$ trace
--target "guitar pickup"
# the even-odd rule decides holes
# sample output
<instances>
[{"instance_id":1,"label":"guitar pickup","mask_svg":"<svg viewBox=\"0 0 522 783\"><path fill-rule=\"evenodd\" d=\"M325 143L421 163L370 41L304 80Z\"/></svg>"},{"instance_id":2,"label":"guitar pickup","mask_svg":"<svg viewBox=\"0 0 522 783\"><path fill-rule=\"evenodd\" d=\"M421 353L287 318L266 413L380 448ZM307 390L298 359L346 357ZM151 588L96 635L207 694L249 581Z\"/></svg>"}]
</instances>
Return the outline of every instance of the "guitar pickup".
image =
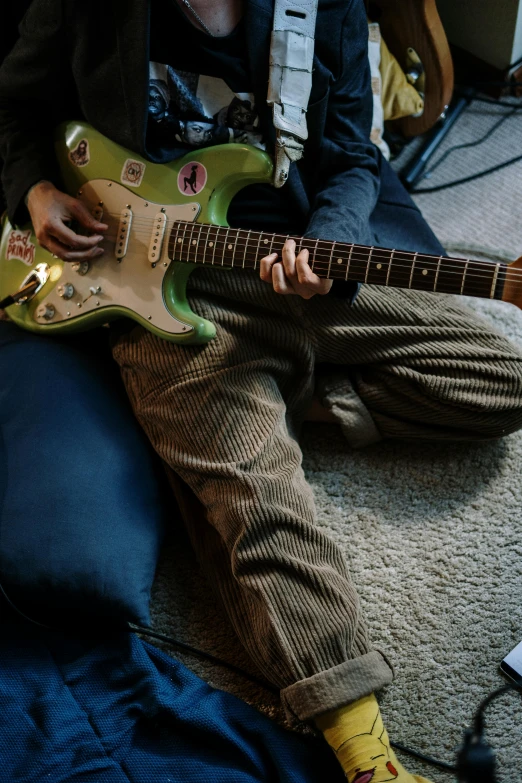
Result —
<instances>
[{"instance_id":1,"label":"guitar pickup","mask_svg":"<svg viewBox=\"0 0 522 783\"><path fill-rule=\"evenodd\" d=\"M161 256L166 228L167 222L167 216L165 212L162 211L157 213L154 219L152 234L149 246L148 259L151 264L156 264Z\"/></svg>"},{"instance_id":2,"label":"guitar pickup","mask_svg":"<svg viewBox=\"0 0 522 783\"><path fill-rule=\"evenodd\" d=\"M121 213L117 235L115 249L115 256L120 260L124 258L127 252L128 245L131 225L132 225L133 215L132 209L130 207L126 207Z\"/></svg>"}]
</instances>

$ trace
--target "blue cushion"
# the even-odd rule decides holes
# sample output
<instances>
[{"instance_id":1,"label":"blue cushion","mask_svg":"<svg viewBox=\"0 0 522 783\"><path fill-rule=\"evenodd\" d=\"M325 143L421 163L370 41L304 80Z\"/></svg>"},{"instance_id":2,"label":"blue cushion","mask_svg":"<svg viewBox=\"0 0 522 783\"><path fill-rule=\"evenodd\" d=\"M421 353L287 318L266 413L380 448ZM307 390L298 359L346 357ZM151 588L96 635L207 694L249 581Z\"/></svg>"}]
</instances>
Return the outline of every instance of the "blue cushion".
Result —
<instances>
[{"instance_id":1,"label":"blue cushion","mask_svg":"<svg viewBox=\"0 0 522 783\"><path fill-rule=\"evenodd\" d=\"M124 394L116 367L109 356L106 329L70 340L42 337L25 332L10 323L0 322L0 581L11 599L32 616L39 610L39 618L72 620L93 616L150 625L149 608L150 592L164 529L164 490L158 478L163 472L134 418Z\"/></svg>"},{"instance_id":2,"label":"blue cushion","mask_svg":"<svg viewBox=\"0 0 522 783\"><path fill-rule=\"evenodd\" d=\"M340 766L324 739L286 730L229 693L211 688L181 663L132 634L81 635L46 632L29 625L13 626L0 625L0 753L2 780L12 783L66 783L232 783L347 783Z\"/></svg>"}]
</instances>

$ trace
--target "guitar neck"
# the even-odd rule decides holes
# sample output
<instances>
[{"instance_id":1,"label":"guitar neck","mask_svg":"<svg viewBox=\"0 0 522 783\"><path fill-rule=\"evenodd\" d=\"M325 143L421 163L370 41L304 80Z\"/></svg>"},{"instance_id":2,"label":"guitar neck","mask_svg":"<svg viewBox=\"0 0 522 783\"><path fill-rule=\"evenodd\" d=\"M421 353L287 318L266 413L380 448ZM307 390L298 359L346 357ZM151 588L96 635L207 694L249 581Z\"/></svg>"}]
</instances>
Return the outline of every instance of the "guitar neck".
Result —
<instances>
[{"instance_id":1,"label":"guitar neck","mask_svg":"<svg viewBox=\"0 0 522 783\"><path fill-rule=\"evenodd\" d=\"M296 237L296 253L305 248L309 251L312 270L320 277L416 290L494 299L501 299L508 268L507 264L486 262L347 243ZM181 221L176 221L169 236L169 258L187 263L232 268L257 269L261 258L275 251L280 255L287 236L262 232Z\"/></svg>"}]
</instances>

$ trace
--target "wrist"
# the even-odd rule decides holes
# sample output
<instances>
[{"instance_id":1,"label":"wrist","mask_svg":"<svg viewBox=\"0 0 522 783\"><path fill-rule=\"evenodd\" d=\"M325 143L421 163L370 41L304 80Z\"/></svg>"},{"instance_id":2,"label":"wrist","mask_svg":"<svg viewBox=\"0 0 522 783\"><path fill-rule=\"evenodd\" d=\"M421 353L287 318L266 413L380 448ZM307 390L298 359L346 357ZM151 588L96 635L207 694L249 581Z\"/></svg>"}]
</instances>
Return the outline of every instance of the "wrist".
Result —
<instances>
[{"instance_id":1,"label":"wrist","mask_svg":"<svg viewBox=\"0 0 522 783\"><path fill-rule=\"evenodd\" d=\"M27 191L24 197L24 202L27 207L29 205L29 201L30 195L37 189L41 190L49 188L54 188L53 183L47 180L42 179L37 182L30 187Z\"/></svg>"}]
</instances>

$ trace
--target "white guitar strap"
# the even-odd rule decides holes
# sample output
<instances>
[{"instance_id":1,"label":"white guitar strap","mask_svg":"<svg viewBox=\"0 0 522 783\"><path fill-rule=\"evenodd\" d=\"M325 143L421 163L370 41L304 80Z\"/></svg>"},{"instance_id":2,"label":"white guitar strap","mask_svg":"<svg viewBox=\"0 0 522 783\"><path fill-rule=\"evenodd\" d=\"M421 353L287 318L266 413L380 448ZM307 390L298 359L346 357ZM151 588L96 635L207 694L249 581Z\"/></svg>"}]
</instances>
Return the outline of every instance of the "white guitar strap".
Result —
<instances>
[{"instance_id":1,"label":"white guitar strap","mask_svg":"<svg viewBox=\"0 0 522 783\"><path fill-rule=\"evenodd\" d=\"M299 160L303 154L303 143L308 137L306 115L311 89L315 30L318 0L275 0L273 29L271 40L269 84L267 101L273 110L273 120L276 132L276 141L273 185L280 188L287 180L290 163Z\"/></svg>"}]
</instances>

